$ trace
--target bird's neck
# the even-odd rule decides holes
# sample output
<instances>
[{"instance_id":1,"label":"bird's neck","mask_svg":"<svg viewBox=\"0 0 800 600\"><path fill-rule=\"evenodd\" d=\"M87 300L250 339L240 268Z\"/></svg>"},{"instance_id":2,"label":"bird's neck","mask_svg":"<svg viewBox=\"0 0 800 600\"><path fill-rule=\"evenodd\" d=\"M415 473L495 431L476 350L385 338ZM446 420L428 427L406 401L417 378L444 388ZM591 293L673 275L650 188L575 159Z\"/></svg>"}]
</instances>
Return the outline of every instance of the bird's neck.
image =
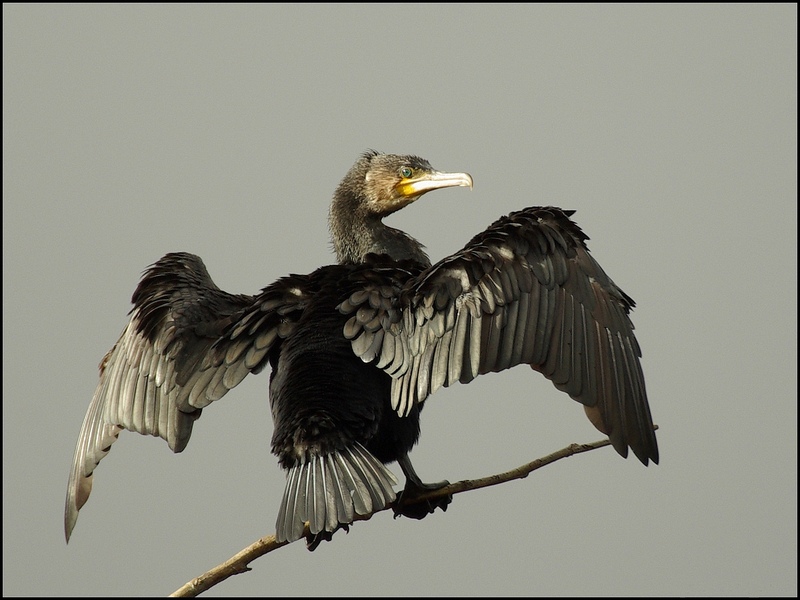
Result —
<instances>
[{"instance_id":1,"label":"bird's neck","mask_svg":"<svg viewBox=\"0 0 800 600\"><path fill-rule=\"evenodd\" d=\"M329 218L329 226L334 251L340 264L359 264L365 262L366 255L371 253L387 255L394 260L413 260L425 266L430 266L430 261L421 244L416 240L402 231L385 225L381 217L364 211L364 203L340 201L335 200L331 207Z\"/></svg>"}]
</instances>

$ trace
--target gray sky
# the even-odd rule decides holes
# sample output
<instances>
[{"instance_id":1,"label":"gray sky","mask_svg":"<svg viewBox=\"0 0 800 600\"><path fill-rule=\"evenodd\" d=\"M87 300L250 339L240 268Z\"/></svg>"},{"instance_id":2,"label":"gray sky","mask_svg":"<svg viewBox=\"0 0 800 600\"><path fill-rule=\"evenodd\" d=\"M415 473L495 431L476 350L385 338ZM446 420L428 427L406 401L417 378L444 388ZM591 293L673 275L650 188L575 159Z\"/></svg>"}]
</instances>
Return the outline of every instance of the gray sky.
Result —
<instances>
[{"instance_id":1,"label":"gray sky","mask_svg":"<svg viewBox=\"0 0 800 600\"><path fill-rule=\"evenodd\" d=\"M638 304L634 316L661 453L661 465L647 468L605 449L552 465L525 480L457 496L448 511L418 522L378 515L310 554L300 542L252 563L253 571L224 582L207 595L797 595L797 5L608 6L540 5L112 6L3 4L3 595L164 595L272 531L285 479L269 449L268 375L252 377L202 414L187 450L174 456L163 441L125 432L96 472L94 489L67 548L63 538L63 501L74 443L97 380L97 364L119 335L141 270L167 252L182 250L201 255L219 287L250 294L289 272L304 273L332 261L326 221L329 198L342 176L364 149L420 154L439 169L471 172L476 188L437 191L389 220L425 243L434 261L458 249L499 216L526 206L551 204L573 209L599 263ZM601 439L578 405L532 370L522 367L438 392L428 400L413 461L423 480L457 480L504 471L573 443Z\"/></svg>"}]
</instances>

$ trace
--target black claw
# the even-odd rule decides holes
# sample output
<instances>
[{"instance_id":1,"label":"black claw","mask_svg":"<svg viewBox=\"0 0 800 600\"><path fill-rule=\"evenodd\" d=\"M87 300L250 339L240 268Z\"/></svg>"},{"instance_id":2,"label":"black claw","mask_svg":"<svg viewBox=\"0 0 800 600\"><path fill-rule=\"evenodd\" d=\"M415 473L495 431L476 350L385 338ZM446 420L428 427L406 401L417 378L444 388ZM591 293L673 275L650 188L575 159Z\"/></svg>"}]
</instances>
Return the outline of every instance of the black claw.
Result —
<instances>
[{"instance_id":1,"label":"black claw","mask_svg":"<svg viewBox=\"0 0 800 600\"><path fill-rule=\"evenodd\" d=\"M405 489L400 493L396 502L393 508L394 512L394 518L401 516L421 520L429 514L434 513L437 507L446 512L448 506L452 501L452 495L448 495L443 497L427 500L415 500L426 493L440 489L449 485L448 481L444 481L432 484L426 484L421 482L417 482L407 479Z\"/></svg>"},{"instance_id":2,"label":"black claw","mask_svg":"<svg viewBox=\"0 0 800 600\"><path fill-rule=\"evenodd\" d=\"M349 524L339 524L334 531L324 531L314 534L309 533L306 537L307 551L313 551L324 541L331 541L334 533L340 529L344 530L346 534L349 533Z\"/></svg>"}]
</instances>

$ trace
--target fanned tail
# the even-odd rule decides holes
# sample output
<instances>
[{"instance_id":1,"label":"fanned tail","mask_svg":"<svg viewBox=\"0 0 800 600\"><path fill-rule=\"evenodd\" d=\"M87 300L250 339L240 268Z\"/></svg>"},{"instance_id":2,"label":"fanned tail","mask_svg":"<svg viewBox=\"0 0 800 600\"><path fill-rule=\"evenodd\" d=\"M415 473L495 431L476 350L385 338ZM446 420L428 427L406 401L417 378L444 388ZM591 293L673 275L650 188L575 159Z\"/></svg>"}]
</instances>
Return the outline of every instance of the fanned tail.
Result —
<instances>
[{"instance_id":1,"label":"fanned tail","mask_svg":"<svg viewBox=\"0 0 800 600\"><path fill-rule=\"evenodd\" d=\"M312 534L327 532L331 534L340 527L352 523L355 515L365 515L385 507L397 498L392 486L397 485L397 479L384 465L357 442L354 446L323 455L314 454L289 469L285 491L278 515L276 526L276 537L279 542L292 542L302 537L306 521Z\"/></svg>"}]
</instances>

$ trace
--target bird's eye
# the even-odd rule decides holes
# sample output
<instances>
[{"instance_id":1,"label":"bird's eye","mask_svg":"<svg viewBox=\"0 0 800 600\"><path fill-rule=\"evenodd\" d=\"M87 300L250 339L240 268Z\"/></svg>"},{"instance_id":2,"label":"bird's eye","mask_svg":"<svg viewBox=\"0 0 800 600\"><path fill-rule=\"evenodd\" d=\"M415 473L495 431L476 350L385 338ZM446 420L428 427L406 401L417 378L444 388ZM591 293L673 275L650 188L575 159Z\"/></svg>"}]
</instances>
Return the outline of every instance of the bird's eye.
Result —
<instances>
[{"instance_id":1,"label":"bird's eye","mask_svg":"<svg viewBox=\"0 0 800 600\"><path fill-rule=\"evenodd\" d=\"M406 179L411 177L413 173L412 169L409 167L401 167L400 172L401 176Z\"/></svg>"}]
</instances>

